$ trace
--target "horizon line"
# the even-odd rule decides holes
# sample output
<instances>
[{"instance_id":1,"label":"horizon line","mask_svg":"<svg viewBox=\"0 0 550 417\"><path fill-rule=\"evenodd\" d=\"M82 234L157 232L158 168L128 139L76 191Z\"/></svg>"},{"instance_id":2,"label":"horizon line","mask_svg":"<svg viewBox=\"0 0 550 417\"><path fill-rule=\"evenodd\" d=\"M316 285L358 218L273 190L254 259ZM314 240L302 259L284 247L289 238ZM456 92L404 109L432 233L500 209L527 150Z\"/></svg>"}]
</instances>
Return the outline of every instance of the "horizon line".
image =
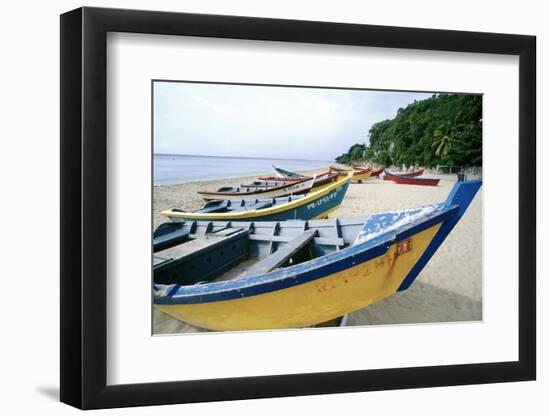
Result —
<instances>
[{"instance_id":1,"label":"horizon line","mask_svg":"<svg viewBox=\"0 0 550 417\"><path fill-rule=\"evenodd\" d=\"M242 156L235 156L215 155L193 154L166 153L159 153L153 152L153 155L176 156L206 157L215 158L220 158L243 159L255 159L272 160L276 159L283 160L296 160L301 161L324 162L330 162L335 160L335 158L331 159L333 160L298 158L271 157Z\"/></svg>"}]
</instances>

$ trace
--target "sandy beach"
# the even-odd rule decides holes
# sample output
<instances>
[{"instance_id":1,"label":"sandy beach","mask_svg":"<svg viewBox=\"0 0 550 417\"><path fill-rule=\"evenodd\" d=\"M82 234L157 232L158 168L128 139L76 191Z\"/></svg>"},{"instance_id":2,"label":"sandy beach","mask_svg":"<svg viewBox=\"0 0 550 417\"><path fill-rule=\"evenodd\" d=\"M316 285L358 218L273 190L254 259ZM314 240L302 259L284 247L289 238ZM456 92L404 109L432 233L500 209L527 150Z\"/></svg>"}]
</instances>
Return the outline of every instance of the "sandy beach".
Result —
<instances>
[{"instance_id":1,"label":"sandy beach","mask_svg":"<svg viewBox=\"0 0 550 417\"><path fill-rule=\"evenodd\" d=\"M384 300L349 314L347 325L371 325L482 320L482 188L463 217L409 289L395 294ZM439 175L426 173L424 177L441 179L438 187L402 185L372 177L362 184L351 184L340 208L330 214L329 218L365 215L382 211L405 209L443 201L456 181L456 175ZM192 210L201 207L204 203L196 192L200 190L214 190L220 187L244 183L256 178L247 177L225 180L158 186L153 187L153 222L155 227L168 220L159 213L163 210L173 208ZM180 322L154 309L153 334L182 333L205 331Z\"/></svg>"}]
</instances>

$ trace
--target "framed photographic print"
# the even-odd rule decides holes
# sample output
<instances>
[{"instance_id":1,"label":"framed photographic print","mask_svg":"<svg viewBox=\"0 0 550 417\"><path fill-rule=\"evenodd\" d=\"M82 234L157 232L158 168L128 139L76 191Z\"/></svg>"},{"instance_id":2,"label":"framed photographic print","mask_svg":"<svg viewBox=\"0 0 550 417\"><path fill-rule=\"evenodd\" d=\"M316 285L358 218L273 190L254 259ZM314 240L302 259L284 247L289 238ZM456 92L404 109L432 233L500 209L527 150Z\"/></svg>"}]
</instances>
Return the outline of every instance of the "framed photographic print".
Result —
<instances>
[{"instance_id":1,"label":"framed photographic print","mask_svg":"<svg viewBox=\"0 0 550 417\"><path fill-rule=\"evenodd\" d=\"M529 380L535 378L535 277L535 38L528 36L146 11L82 8L61 15L61 219L61 401L85 409Z\"/></svg>"}]
</instances>

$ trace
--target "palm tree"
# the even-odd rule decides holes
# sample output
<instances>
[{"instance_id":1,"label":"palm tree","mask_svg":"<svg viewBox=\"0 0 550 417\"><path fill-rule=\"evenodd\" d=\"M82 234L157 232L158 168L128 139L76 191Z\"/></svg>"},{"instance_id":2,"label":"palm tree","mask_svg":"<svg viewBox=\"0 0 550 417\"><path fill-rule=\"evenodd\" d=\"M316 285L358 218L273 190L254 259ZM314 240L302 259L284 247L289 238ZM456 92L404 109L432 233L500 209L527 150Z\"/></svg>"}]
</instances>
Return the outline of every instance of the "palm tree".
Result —
<instances>
[{"instance_id":1,"label":"palm tree","mask_svg":"<svg viewBox=\"0 0 550 417\"><path fill-rule=\"evenodd\" d=\"M443 156L447 155L454 141L452 135L444 134L441 129L436 129L434 133L434 140L432 144L432 148L436 148L435 151L435 155L439 158Z\"/></svg>"}]
</instances>

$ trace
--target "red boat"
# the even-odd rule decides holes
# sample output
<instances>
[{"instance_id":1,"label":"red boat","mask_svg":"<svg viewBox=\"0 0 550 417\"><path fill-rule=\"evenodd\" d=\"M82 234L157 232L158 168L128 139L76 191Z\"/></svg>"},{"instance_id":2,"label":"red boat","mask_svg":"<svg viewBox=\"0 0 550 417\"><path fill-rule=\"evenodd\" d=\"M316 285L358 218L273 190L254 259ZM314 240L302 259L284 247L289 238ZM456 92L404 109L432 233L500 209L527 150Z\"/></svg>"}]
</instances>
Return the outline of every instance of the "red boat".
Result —
<instances>
[{"instance_id":1,"label":"red boat","mask_svg":"<svg viewBox=\"0 0 550 417\"><path fill-rule=\"evenodd\" d=\"M390 180L400 184L418 185L429 186L437 186L440 180L439 179L423 178L417 178L408 176L400 175L393 174L389 172L384 170L385 175L384 180Z\"/></svg>"}]
</instances>

